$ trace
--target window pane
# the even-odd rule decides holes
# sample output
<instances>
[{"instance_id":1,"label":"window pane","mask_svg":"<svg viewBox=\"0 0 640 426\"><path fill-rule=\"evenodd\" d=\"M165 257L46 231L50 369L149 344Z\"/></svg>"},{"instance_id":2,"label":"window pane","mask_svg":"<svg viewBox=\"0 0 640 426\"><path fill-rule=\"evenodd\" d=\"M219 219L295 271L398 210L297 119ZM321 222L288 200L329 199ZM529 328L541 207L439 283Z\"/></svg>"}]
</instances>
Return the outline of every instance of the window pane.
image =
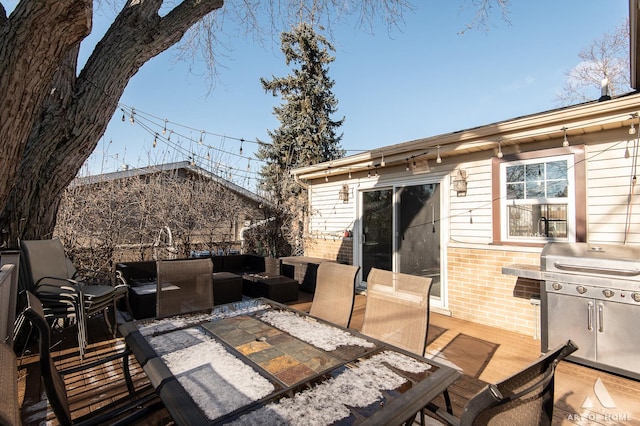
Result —
<instances>
[{"instance_id":1,"label":"window pane","mask_svg":"<svg viewBox=\"0 0 640 426\"><path fill-rule=\"evenodd\" d=\"M507 232L509 237L528 237L534 239L544 238L567 239L567 204L535 204L533 205L513 205L507 206L508 226Z\"/></svg>"},{"instance_id":2,"label":"window pane","mask_svg":"<svg viewBox=\"0 0 640 426\"><path fill-rule=\"evenodd\" d=\"M537 164L530 164L526 165L526 180L529 181L539 180L544 179L543 171L544 171L544 163L539 163Z\"/></svg>"},{"instance_id":3,"label":"window pane","mask_svg":"<svg viewBox=\"0 0 640 426\"><path fill-rule=\"evenodd\" d=\"M526 199L537 198L544 198L545 196L544 185L542 181L530 182L528 181L526 185Z\"/></svg>"},{"instance_id":4,"label":"window pane","mask_svg":"<svg viewBox=\"0 0 640 426\"><path fill-rule=\"evenodd\" d=\"M507 184L507 199L524 199L524 184L520 183L516 184Z\"/></svg>"},{"instance_id":5,"label":"window pane","mask_svg":"<svg viewBox=\"0 0 640 426\"><path fill-rule=\"evenodd\" d=\"M510 166L506 168L506 176L507 182L523 182L524 180L524 165L519 165L515 166Z\"/></svg>"},{"instance_id":6,"label":"window pane","mask_svg":"<svg viewBox=\"0 0 640 426\"><path fill-rule=\"evenodd\" d=\"M555 161L547 163L547 167L546 180L567 180L567 161Z\"/></svg>"},{"instance_id":7,"label":"window pane","mask_svg":"<svg viewBox=\"0 0 640 426\"><path fill-rule=\"evenodd\" d=\"M552 181L547 183L547 197L552 198L566 198L568 195L568 181Z\"/></svg>"}]
</instances>

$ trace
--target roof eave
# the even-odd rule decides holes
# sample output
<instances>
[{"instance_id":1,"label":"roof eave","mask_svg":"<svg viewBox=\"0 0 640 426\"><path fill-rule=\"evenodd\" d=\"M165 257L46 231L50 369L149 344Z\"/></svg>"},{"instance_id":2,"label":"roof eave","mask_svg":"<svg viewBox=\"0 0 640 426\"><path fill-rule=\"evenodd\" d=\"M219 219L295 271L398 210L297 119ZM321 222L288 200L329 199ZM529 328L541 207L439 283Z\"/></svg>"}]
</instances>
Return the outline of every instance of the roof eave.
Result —
<instances>
[{"instance_id":1,"label":"roof eave","mask_svg":"<svg viewBox=\"0 0 640 426\"><path fill-rule=\"evenodd\" d=\"M298 178L308 180L366 170L382 166L383 160L386 166L407 162L418 156L422 159L434 159L439 154L443 157L459 155L486 150L497 149L499 143L505 146L517 143L521 144L561 137L566 129L567 135L599 131L605 128L619 127L630 124L632 118L630 114L640 109L640 93L632 93L602 102L591 102L478 127L382 147L355 155L292 170L291 174Z\"/></svg>"}]
</instances>

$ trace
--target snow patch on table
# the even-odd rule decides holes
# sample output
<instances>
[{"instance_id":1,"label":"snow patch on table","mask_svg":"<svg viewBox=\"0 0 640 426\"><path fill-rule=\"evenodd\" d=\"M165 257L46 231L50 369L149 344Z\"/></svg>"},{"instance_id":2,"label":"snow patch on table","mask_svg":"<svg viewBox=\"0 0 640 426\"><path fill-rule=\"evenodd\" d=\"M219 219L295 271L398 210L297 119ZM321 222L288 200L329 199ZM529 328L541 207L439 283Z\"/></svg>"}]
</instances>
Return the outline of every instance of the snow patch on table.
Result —
<instances>
[{"instance_id":1,"label":"snow patch on table","mask_svg":"<svg viewBox=\"0 0 640 426\"><path fill-rule=\"evenodd\" d=\"M349 333L336 327L322 323L310 317L302 316L292 312L273 310L262 313L259 317L263 321L297 338L325 351L332 351L341 346L359 346L367 348L372 348L376 346L373 343Z\"/></svg>"},{"instance_id":2,"label":"snow patch on table","mask_svg":"<svg viewBox=\"0 0 640 426\"><path fill-rule=\"evenodd\" d=\"M349 368L336 377L295 395L291 398L283 398L277 402L269 404L239 418L230 424L239 426L252 425L328 425L350 416L350 407L362 408L383 400L383 391L395 390L408 380L392 370L389 366L406 372L419 373L431 369L429 365L402 354L390 351L385 351L359 363L356 368Z\"/></svg>"},{"instance_id":3,"label":"snow patch on table","mask_svg":"<svg viewBox=\"0 0 640 426\"><path fill-rule=\"evenodd\" d=\"M272 383L226 350L226 349L201 330L190 328L150 337L149 342L168 368L208 418L215 419L236 409L258 400L272 393L275 389Z\"/></svg>"}]
</instances>

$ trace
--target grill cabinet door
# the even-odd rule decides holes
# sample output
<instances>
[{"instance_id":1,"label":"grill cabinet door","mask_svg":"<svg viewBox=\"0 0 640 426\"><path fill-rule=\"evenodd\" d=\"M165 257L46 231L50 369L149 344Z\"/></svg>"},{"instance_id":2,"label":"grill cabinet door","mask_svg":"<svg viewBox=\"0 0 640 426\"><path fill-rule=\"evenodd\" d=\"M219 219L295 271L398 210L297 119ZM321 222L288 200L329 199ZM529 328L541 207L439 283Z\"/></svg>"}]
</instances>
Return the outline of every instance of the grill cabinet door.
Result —
<instances>
[{"instance_id":1,"label":"grill cabinet door","mask_svg":"<svg viewBox=\"0 0 640 426\"><path fill-rule=\"evenodd\" d=\"M595 301L591 299L571 296L548 292L547 296L548 310L548 348L554 348L565 343L569 338L577 344L579 350L572 354L572 358L581 358L592 361L596 360L596 322Z\"/></svg>"},{"instance_id":2,"label":"grill cabinet door","mask_svg":"<svg viewBox=\"0 0 640 426\"><path fill-rule=\"evenodd\" d=\"M640 368L639 360L640 352L640 307L636 304L629 304L606 301L597 301L596 305L598 309L597 360L600 363L625 370L640 373Z\"/></svg>"}]
</instances>

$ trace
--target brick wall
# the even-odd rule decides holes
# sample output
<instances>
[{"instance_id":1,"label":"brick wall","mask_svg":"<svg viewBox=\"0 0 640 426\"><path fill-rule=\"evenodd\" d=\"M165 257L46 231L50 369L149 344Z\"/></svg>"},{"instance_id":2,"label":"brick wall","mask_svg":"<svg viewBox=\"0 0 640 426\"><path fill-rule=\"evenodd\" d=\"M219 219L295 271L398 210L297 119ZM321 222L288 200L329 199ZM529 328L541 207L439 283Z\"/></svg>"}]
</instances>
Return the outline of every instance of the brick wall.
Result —
<instances>
[{"instance_id":1,"label":"brick wall","mask_svg":"<svg viewBox=\"0 0 640 426\"><path fill-rule=\"evenodd\" d=\"M538 281L502 274L502 267L511 264L524 264L539 265L540 259L539 253L517 252L502 250L487 250L449 247L448 252L448 307L454 317L534 336L536 329L536 321L539 321L539 312L531 303L531 296L540 296L540 286Z\"/></svg>"},{"instance_id":2,"label":"brick wall","mask_svg":"<svg viewBox=\"0 0 640 426\"><path fill-rule=\"evenodd\" d=\"M540 256L538 252L517 252L499 249L485 249L449 247L447 279L448 291L448 307L453 317L512 331L516 331L533 337L537 331L539 337L540 329L539 306L532 305L531 297L540 295L540 285L538 281L502 274L502 267L511 264L529 264L539 266ZM353 249L352 238L310 238L305 241L305 255L338 261L344 263L353 264Z\"/></svg>"},{"instance_id":3,"label":"brick wall","mask_svg":"<svg viewBox=\"0 0 640 426\"><path fill-rule=\"evenodd\" d=\"M337 261L337 262L347 264L353 264L353 237L345 237L343 238L330 238L326 239L318 238L309 238L305 239L305 256L315 257Z\"/></svg>"}]
</instances>

